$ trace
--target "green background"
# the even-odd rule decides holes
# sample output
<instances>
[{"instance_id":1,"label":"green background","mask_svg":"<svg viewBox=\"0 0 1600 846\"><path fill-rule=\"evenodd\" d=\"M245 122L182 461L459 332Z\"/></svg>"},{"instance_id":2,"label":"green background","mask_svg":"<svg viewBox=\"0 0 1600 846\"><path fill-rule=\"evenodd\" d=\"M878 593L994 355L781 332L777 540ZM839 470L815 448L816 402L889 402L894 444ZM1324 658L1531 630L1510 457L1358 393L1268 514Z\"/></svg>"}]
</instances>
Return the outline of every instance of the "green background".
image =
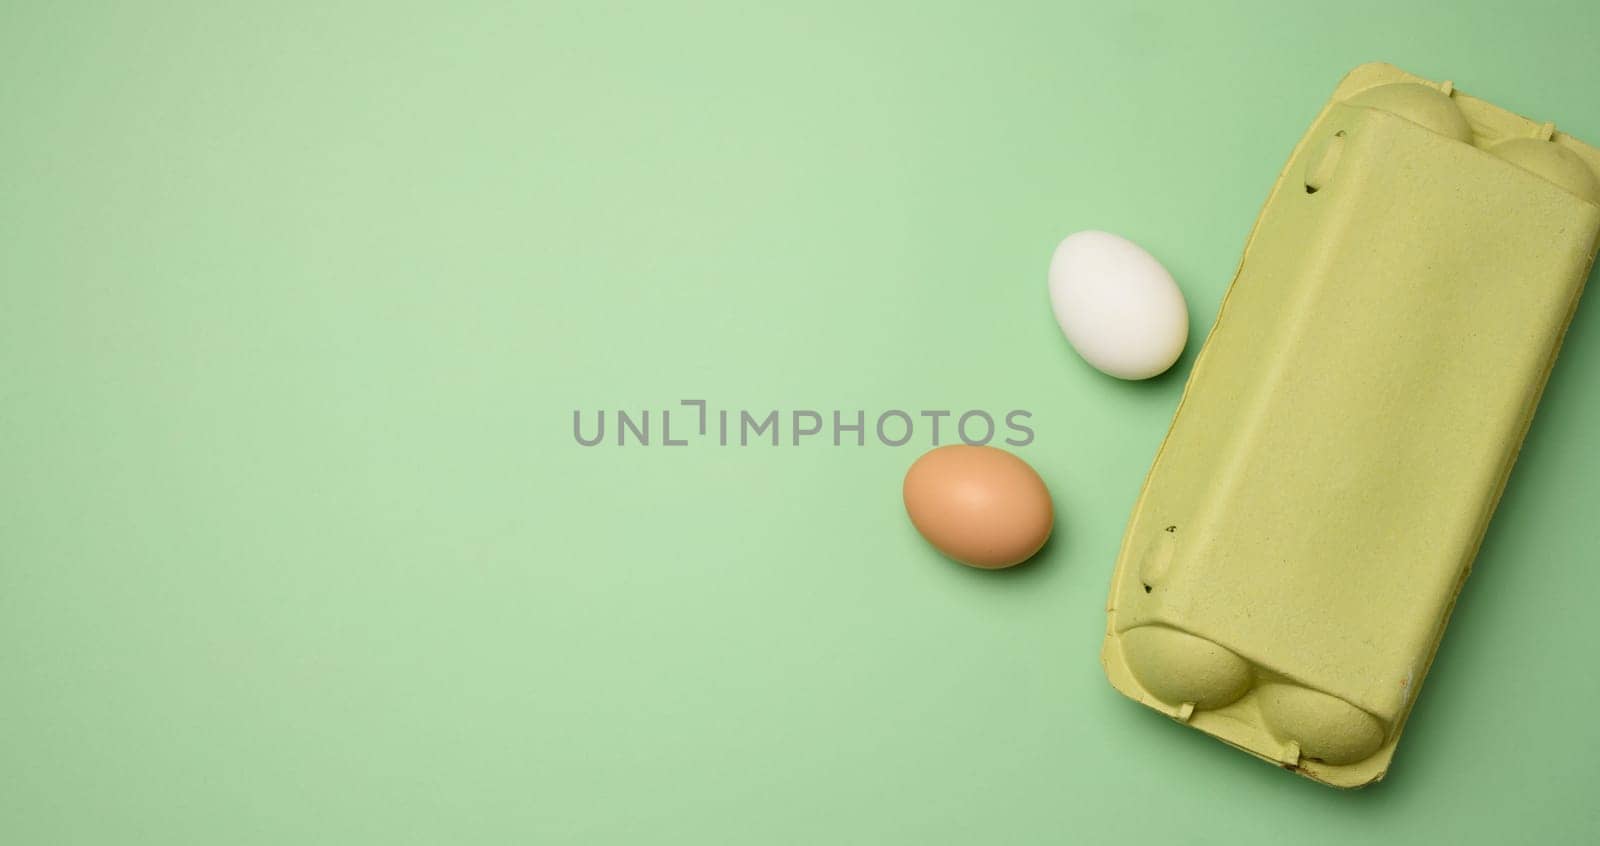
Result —
<instances>
[{"instance_id":1,"label":"green background","mask_svg":"<svg viewBox=\"0 0 1600 846\"><path fill-rule=\"evenodd\" d=\"M1379 58L1600 142L1600 11L1592 4L791 4L684 5L4 4L0 17L0 837L7 844L1295 842L1590 843L1600 836L1597 658L1600 313L1583 307L1387 782L1345 794L1287 775L1120 698L1097 664L1108 578L1125 520L1268 187L1293 144L1347 68ZM1022 450L1056 495L1058 535L1039 560L1007 573L974 572L936 557L904 520L898 483L920 447L577 447L571 412L669 407L689 397L726 409L1030 409L1038 439ZM1103 378L1071 354L1048 312L1043 273L1056 240L1083 227L1124 233L1168 264L1190 300L1192 346L1173 373L1145 384Z\"/></svg>"}]
</instances>

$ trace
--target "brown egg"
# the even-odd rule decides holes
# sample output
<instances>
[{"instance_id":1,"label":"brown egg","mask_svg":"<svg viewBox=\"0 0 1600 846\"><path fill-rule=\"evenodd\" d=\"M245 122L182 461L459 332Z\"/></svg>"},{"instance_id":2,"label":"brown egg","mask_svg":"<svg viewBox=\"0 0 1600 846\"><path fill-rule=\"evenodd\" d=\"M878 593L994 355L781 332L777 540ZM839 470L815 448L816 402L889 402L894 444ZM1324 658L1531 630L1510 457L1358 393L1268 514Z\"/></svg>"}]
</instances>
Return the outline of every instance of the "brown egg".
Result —
<instances>
[{"instance_id":1,"label":"brown egg","mask_svg":"<svg viewBox=\"0 0 1600 846\"><path fill-rule=\"evenodd\" d=\"M952 445L937 448L921 456L908 471L902 488L906 510L915 527L934 547L957 561L977 568L996 569L1017 565L1034 555L1048 539L1054 522L1051 497L1041 478L1026 461L1004 450L986 446Z\"/></svg>"}]
</instances>

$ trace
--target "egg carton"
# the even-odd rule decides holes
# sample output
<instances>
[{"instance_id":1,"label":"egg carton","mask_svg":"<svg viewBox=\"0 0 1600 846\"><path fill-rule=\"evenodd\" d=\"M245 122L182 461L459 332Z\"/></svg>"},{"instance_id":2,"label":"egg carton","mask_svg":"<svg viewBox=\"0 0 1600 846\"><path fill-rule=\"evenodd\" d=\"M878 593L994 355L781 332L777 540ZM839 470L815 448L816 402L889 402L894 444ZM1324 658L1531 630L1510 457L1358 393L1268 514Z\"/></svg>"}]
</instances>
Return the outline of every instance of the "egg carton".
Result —
<instances>
[{"instance_id":1,"label":"egg carton","mask_svg":"<svg viewBox=\"0 0 1600 846\"><path fill-rule=\"evenodd\" d=\"M1273 187L1128 524L1112 581L1102 658L1109 680L1124 695L1265 760L1331 786L1357 787L1383 778L1535 410L1600 242L1600 152L1555 129L1386 64L1367 64L1349 73L1296 147Z\"/></svg>"}]
</instances>

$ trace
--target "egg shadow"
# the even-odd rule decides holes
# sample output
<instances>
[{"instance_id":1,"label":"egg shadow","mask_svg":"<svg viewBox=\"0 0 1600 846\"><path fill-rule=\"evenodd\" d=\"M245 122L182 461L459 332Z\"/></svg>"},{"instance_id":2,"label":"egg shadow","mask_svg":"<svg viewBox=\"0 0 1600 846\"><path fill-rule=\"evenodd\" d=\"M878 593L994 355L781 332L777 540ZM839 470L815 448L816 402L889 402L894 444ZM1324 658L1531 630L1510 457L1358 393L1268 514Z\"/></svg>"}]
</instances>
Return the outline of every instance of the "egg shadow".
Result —
<instances>
[{"instance_id":1,"label":"egg shadow","mask_svg":"<svg viewBox=\"0 0 1600 846\"><path fill-rule=\"evenodd\" d=\"M1127 386L1127 390L1153 390L1162 389L1174 382L1182 383L1187 380L1192 366L1210 333L1209 324L1199 338L1187 341L1182 352L1169 368L1159 374L1143 379L1124 379L1104 373L1084 359L1052 320L1049 325L1054 331L1057 346L1073 364L1098 377Z\"/></svg>"},{"instance_id":2,"label":"egg shadow","mask_svg":"<svg viewBox=\"0 0 1600 846\"><path fill-rule=\"evenodd\" d=\"M1049 562L1050 554L1057 544L1057 536L1062 524L1057 514L1050 535L1039 550L1023 562L1009 567L992 569L976 567L965 564L938 551L934 550L949 568L959 572L959 578L987 581L1016 582L1020 584L1030 583L1046 576L1056 568ZM931 546L919 536L920 540L932 550Z\"/></svg>"}]
</instances>

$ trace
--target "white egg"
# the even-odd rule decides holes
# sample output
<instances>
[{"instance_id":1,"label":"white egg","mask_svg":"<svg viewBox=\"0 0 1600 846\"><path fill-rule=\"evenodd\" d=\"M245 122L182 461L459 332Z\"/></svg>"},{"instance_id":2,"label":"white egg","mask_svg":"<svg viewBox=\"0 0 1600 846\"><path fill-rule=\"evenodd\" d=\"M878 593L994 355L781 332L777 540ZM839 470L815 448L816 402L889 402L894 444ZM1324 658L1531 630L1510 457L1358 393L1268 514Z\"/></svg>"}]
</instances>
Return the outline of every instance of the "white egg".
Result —
<instances>
[{"instance_id":1,"label":"white egg","mask_svg":"<svg viewBox=\"0 0 1600 846\"><path fill-rule=\"evenodd\" d=\"M1131 380L1150 378L1169 369L1181 355L1188 335L1188 315L1184 297L1168 271L1153 257L1137 245L1117 235L1100 231L1082 231L1069 236L1059 243L1051 259L1048 276L1051 301L1057 321L1070 344L1088 363L1110 376Z\"/></svg>"}]
</instances>

